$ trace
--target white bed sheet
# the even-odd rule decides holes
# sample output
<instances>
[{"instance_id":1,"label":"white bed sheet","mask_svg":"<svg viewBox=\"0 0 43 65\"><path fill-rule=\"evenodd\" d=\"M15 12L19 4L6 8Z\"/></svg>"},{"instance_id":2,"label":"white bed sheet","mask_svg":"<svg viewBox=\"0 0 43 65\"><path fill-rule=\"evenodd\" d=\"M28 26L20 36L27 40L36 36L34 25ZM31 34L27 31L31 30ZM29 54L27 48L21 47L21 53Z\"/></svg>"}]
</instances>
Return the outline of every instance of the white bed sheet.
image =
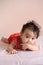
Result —
<instances>
[{"instance_id":1,"label":"white bed sheet","mask_svg":"<svg viewBox=\"0 0 43 65\"><path fill-rule=\"evenodd\" d=\"M43 48L39 51L32 51L34 52L28 51L18 51L18 53L16 54L8 54L6 51L6 49L8 45L7 45L4 43L0 41L0 65L43 65ZM41 37L37 40L38 44L39 45L43 47L43 37ZM2 45L3 45L3 46L2 47Z\"/></svg>"}]
</instances>

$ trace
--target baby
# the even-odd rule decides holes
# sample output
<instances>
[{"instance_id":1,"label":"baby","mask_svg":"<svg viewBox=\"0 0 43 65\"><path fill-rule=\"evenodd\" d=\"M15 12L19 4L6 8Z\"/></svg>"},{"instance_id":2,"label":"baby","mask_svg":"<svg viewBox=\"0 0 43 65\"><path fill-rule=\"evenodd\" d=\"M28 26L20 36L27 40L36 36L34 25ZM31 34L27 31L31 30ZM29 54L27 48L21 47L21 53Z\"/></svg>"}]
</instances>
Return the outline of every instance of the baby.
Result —
<instances>
[{"instance_id":1,"label":"baby","mask_svg":"<svg viewBox=\"0 0 43 65\"><path fill-rule=\"evenodd\" d=\"M3 37L2 40L3 41L9 44L9 47L7 48L7 52L13 54L17 53L17 50L25 50L34 51L39 50L39 48L36 43L35 40L39 37L40 31L40 26L33 20L31 21L30 21L23 25L22 29L20 33L15 33L11 35L10 35L8 39Z\"/></svg>"}]
</instances>

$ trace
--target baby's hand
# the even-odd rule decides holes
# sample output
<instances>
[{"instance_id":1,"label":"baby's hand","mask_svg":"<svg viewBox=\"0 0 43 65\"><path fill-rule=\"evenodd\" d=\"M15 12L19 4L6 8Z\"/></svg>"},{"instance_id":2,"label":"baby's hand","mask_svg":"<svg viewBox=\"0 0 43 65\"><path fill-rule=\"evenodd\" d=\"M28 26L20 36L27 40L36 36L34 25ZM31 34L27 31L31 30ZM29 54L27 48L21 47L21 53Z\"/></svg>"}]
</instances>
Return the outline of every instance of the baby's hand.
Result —
<instances>
[{"instance_id":1,"label":"baby's hand","mask_svg":"<svg viewBox=\"0 0 43 65\"><path fill-rule=\"evenodd\" d=\"M39 47L35 45L29 44L23 44L23 48L24 50L29 49L33 51L35 51L39 50Z\"/></svg>"},{"instance_id":2,"label":"baby's hand","mask_svg":"<svg viewBox=\"0 0 43 65\"><path fill-rule=\"evenodd\" d=\"M11 54L16 54L17 52L17 50L16 49L8 48L6 51Z\"/></svg>"},{"instance_id":3,"label":"baby's hand","mask_svg":"<svg viewBox=\"0 0 43 65\"><path fill-rule=\"evenodd\" d=\"M14 49L11 51L8 52L11 54L16 54L17 52L18 51Z\"/></svg>"}]
</instances>

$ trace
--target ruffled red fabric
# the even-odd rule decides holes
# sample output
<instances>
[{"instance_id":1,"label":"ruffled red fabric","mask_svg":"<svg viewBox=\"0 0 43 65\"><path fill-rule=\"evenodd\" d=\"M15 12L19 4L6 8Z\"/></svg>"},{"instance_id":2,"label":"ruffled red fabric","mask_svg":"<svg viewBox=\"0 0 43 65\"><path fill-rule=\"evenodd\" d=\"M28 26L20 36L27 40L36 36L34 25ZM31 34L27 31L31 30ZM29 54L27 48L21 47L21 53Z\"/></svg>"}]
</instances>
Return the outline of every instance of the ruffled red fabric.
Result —
<instances>
[{"instance_id":1,"label":"ruffled red fabric","mask_svg":"<svg viewBox=\"0 0 43 65\"><path fill-rule=\"evenodd\" d=\"M16 48L18 49L22 49L21 42L21 34L19 33L13 33L15 34L11 34L8 39L10 45L11 42L15 42L13 43L16 44Z\"/></svg>"}]
</instances>

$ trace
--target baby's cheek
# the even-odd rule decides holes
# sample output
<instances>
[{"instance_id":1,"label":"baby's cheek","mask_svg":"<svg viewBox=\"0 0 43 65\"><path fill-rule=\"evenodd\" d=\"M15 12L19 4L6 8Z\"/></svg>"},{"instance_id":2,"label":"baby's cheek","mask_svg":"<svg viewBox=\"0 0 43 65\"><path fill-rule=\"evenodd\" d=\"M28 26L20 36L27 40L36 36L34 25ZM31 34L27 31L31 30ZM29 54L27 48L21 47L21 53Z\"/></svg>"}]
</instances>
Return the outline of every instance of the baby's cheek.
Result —
<instances>
[{"instance_id":1,"label":"baby's cheek","mask_svg":"<svg viewBox=\"0 0 43 65\"><path fill-rule=\"evenodd\" d=\"M28 44L31 44L33 42L29 40L24 41Z\"/></svg>"},{"instance_id":2,"label":"baby's cheek","mask_svg":"<svg viewBox=\"0 0 43 65\"><path fill-rule=\"evenodd\" d=\"M23 39L22 42L25 43L28 41L25 39Z\"/></svg>"},{"instance_id":3,"label":"baby's cheek","mask_svg":"<svg viewBox=\"0 0 43 65\"><path fill-rule=\"evenodd\" d=\"M28 41L25 43L34 45L36 43L33 41Z\"/></svg>"}]
</instances>

